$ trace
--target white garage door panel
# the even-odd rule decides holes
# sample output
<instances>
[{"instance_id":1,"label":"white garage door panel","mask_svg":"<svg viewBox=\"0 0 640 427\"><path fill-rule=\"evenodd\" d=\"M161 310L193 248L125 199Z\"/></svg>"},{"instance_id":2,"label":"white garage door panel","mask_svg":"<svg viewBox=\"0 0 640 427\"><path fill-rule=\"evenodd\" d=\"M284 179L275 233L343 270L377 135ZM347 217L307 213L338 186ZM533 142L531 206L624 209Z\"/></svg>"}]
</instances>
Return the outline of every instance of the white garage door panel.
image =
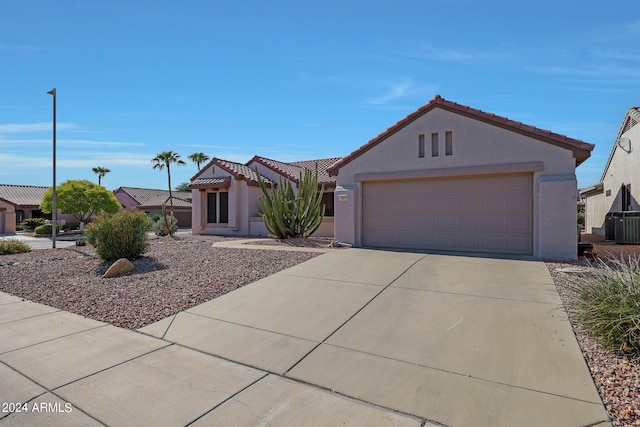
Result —
<instances>
[{"instance_id":1,"label":"white garage door panel","mask_svg":"<svg viewBox=\"0 0 640 427\"><path fill-rule=\"evenodd\" d=\"M522 254L531 254L533 245L532 231L533 227L532 184L532 175L503 175L497 176L456 179L424 180L364 183L363 188L363 245L370 246Z\"/></svg>"}]
</instances>

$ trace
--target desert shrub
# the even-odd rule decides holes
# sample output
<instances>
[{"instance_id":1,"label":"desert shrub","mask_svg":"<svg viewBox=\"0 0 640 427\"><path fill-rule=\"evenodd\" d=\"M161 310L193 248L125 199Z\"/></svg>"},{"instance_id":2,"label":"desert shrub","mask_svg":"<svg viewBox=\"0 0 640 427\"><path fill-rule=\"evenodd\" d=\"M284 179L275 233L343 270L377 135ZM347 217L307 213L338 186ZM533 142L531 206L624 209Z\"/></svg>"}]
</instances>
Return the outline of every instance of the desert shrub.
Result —
<instances>
[{"instance_id":1,"label":"desert shrub","mask_svg":"<svg viewBox=\"0 0 640 427\"><path fill-rule=\"evenodd\" d=\"M259 184L263 194L259 201L261 211L257 214L262 217L266 228L271 236L281 239L310 236L319 228L323 220L325 212L325 207L322 203L324 191L324 185L318 192L318 173L317 168L314 175L309 170L305 170L304 175L300 173L299 178L298 193L295 194L290 178L283 182L281 178L278 187L273 186L269 189L258 173L257 174Z\"/></svg>"},{"instance_id":2,"label":"desert shrub","mask_svg":"<svg viewBox=\"0 0 640 427\"><path fill-rule=\"evenodd\" d=\"M27 218L22 221L23 225L31 229L35 229L35 228L44 224L45 222L44 218Z\"/></svg>"},{"instance_id":3,"label":"desert shrub","mask_svg":"<svg viewBox=\"0 0 640 427\"><path fill-rule=\"evenodd\" d=\"M94 246L98 255L103 259L109 261L114 261L121 258L126 258L132 260L141 256L147 249L149 244L147 232L148 228L148 219L144 212L136 212L126 211L110 216L100 216L94 219L92 223L87 226L85 233L88 243Z\"/></svg>"},{"instance_id":4,"label":"desert shrub","mask_svg":"<svg viewBox=\"0 0 640 427\"><path fill-rule=\"evenodd\" d=\"M588 273L574 277L571 286L572 294L569 306L569 311L577 321L589 330L605 345L612 349L640 355L640 257L630 257L626 259L605 262L601 261Z\"/></svg>"},{"instance_id":5,"label":"desert shrub","mask_svg":"<svg viewBox=\"0 0 640 427\"><path fill-rule=\"evenodd\" d=\"M8 255L20 253L30 252L31 248L25 243L17 239L0 239L0 255Z\"/></svg>"},{"instance_id":6,"label":"desert shrub","mask_svg":"<svg viewBox=\"0 0 640 427\"><path fill-rule=\"evenodd\" d=\"M45 224L38 226L34 229L35 234L42 235L51 235L52 233L52 224ZM60 228L59 226L56 226L56 233L59 232Z\"/></svg>"},{"instance_id":7,"label":"desert shrub","mask_svg":"<svg viewBox=\"0 0 640 427\"><path fill-rule=\"evenodd\" d=\"M156 235L161 236L165 236L168 234L164 220L161 215L161 217L153 223L151 229ZM178 222L176 218L172 216L167 217L171 222L171 233L172 235L176 233L178 229Z\"/></svg>"}]
</instances>

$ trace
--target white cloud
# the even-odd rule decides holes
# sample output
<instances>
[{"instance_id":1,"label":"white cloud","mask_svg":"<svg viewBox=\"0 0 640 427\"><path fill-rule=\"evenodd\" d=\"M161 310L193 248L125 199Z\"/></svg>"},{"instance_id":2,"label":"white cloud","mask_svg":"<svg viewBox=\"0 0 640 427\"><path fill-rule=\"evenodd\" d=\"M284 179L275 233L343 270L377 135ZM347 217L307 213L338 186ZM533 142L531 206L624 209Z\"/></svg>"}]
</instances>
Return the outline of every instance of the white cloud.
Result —
<instances>
[{"instance_id":1,"label":"white cloud","mask_svg":"<svg viewBox=\"0 0 640 427\"><path fill-rule=\"evenodd\" d=\"M501 60L505 57L504 53L492 51L466 50L462 49L444 48L436 47L429 43L416 43L414 47L407 51L407 54L411 56L445 62L464 63L491 62Z\"/></svg>"},{"instance_id":2,"label":"white cloud","mask_svg":"<svg viewBox=\"0 0 640 427\"><path fill-rule=\"evenodd\" d=\"M401 82L391 83L384 94L378 97L372 98L369 99L369 103L375 105L380 105L389 103L389 102L403 97L411 90L413 86L413 82L406 80Z\"/></svg>"},{"instance_id":3,"label":"white cloud","mask_svg":"<svg viewBox=\"0 0 640 427\"><path fill-rule=\"evenodd\" d=\"M148 154L134 154L127 152L110 152L108 153L79 153L77 157L72 157L68 154L62 155L58 155L56 159L56 165L60 168L89 168L94 167L98 164L107 164L111 167L118 166L150 166L152 155ZM46 168L52 168L52 156L30 156L18 155L7 153L0 153L0 164L4 165L3 169Z\"/></svg>"},{"instance_id":4,"label":"white cloud","mask_svg":"<svg viewBox=\"0 0 640 427\"><path fill-rule=\"evenodd\" d=\"M27 133L42 132L47 131L51 132L53 126L52 122L37 122L39 123L16 124L0 124L0 133ZM78 126L72 123L58 122L56 125L57 131L64 130L74 130L78 129Z\"/></svg>"},{"instance_id":5,"label":"white cloud","mask_svg":"<svg viewBox=\"0 0 640 427\"><path fill-rule=\"evenodd\" d=\"M70 147L76 148L113 147L139 147L144 145L143 143L106 141L99 141L80 139L63 139L57 138L56 145L61 148ZM52 144L52 138L13 139L4 138L1 134L0 136L0 147L8 147L12 146L20 148L27 146L43 145L48 146Z\"/></svg>"}]
</instances>

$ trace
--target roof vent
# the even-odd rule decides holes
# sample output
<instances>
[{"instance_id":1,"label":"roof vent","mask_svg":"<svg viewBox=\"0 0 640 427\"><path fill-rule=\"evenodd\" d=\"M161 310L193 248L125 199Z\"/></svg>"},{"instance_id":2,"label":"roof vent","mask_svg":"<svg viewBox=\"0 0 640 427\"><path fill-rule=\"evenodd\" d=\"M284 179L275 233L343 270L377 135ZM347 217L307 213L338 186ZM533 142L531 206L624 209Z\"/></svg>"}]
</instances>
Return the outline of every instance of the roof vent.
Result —
<instances>
[{"instance_id":1,"label":"roof vent","mask_svg":"<svg viewBox=\"0 0 640 427\"><path fill-rule=\"evenodd\" d=\"M626 133L628 131L638 123L634 118L630 117L628 117L626 122L625 123L623 128L622 133Z\"/></svg>"}]
</instances>

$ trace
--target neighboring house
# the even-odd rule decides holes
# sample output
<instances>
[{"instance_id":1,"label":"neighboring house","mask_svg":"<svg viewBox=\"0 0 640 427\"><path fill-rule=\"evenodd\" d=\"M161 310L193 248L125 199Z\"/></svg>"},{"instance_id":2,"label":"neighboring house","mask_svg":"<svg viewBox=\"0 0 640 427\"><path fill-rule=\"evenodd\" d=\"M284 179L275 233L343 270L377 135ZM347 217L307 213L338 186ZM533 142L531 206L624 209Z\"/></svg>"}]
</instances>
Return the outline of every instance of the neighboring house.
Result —
<instances>
[{"instance_id":1,"label":"neighboring house","mask_svg":"<svg viewBox=\"0 0 640 427\"><path fill-rule=\"evenodd\" d=\"M0 184L0 234L13 234L16 230L16 225L20 223L27 218L46 218L51 219L51 214L44 215L41 211L39 206L43 196L50 187L19 185ZM72 215L59 213L56 218L62 224L79 222Z\"/></svg>"},{"instance_id":2,"label":"neighboring house","mask_svg":"<svg viewBox=\"0 0 640 427\"><path fill-rule=\"evenodd\" d=\"M590 187L581 190L580 195L585 205L585 231L589 233L604 235L605 231L604 225L606 214L610 212L635 211L640 211L640 124L640 107L629 108L626 114L614 143L600 182Z\"/></svg>"},{"instance_id":3,"label":"neighboring house","mask_svg":"<svg viewBox=\"0 0 640 427\"><path fill-rule=\"evenodd\" d=\"M170 207L170 198L168 190L151 189L130 187L120 187L114 191L114 195L126 209L136 208L150 215L158 214L162 214L162 204L166 202L167 213L169 213ZM191 192L172 191L173 199L174 215L178 221L178 227L191 227L192 215L192 211Z\"/></svg>"},{"instance_id":4,"label":"neighboring house","mask_svg":"<svg viewBox=\"0 0 640 427\"><path fill-rule=\"evenodd\" d=\"M258 216L259 200L262 196L262 191L259 186L257 171L268 186L278 185L281 179L291 179L295 190L299 181L299 176L306 169L315 172L317 166L319 183L325 186L325 217L321 226L313 236L333 236L334 227L333 220L333 191L335 187L335 178L329 176L326 168L340 158L323 159L295 162L283 162L256 156L245 164L214 158L193 177L190 185L193 195L193 214L192 229L194 234L210 234L252 236L266 236L268 233L262 218Z\"/></svg>"},{"instance_id":5,"label":"neighboring house","mask_svg":"<svg viewBox=\"0 0 640 427\"><path fill-rule=\"evenodd\" d=\"M335 239L356 246L531 255L544 259L577 259L576 175L575 168L589 157L594 145L455 103L436 96L432 100L330 167L328 172L338 178L335 193Z\"/></svg>"}]
</instances>

